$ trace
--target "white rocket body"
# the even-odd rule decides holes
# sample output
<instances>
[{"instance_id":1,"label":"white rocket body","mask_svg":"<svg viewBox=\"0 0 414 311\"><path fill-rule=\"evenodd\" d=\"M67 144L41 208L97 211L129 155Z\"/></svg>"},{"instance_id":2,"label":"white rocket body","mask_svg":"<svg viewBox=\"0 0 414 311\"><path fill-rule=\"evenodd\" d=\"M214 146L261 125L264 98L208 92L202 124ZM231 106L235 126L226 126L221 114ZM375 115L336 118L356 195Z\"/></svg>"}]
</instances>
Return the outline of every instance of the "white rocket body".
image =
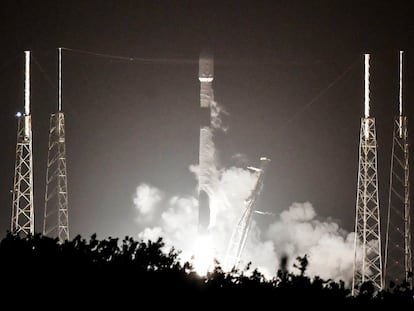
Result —
<instances>
[{"instance_id":1,"label":"white rocket body","mask_svg":"<svg viewBox=\"0 0 414 311\"><path fill-rule=\"evenodd\" d=\"M212 143L211 114L211 108L214 97L212 83L214 76L214 62L211 56L200 55L199 64L200 97L201 118L200 119L200 134L199 157L199 185L198 189L199 193L199 226L200 230L207 230L210 225L210 197L211 193L209 185L211 184L210 180L211 178L210 174L211 164L214 163L214 151L211 147Z\"/></svg>"}]
</instances>

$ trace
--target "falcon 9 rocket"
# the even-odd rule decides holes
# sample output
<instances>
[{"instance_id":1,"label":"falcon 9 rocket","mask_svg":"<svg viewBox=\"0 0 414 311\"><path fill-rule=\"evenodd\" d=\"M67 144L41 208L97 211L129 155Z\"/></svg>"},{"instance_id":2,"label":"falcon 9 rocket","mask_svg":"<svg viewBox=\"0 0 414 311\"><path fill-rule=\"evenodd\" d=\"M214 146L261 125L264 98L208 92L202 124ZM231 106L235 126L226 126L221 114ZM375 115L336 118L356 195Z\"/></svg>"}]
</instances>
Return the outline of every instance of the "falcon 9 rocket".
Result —
<instances>
[{"instance_id":1,"label":"falcon 9 rocket","mask_svg":"<svg viewBox=\"0 0 414 311\"><path fill-rule=\"evenodd\" d=\"M212 83L214 76L214 64L213 57L210 55L201 53L199 60L199 70L200 92L200 108L201 108L199 152L199 183L198 187L199 199L199 229L204 231L208 229L210 222L210 199L209 192L210 178L209 173L212 160L211 157L214 157L211 152L212 135L211 120L211 109L214 98Z\"/></svg>"}]
</instances>

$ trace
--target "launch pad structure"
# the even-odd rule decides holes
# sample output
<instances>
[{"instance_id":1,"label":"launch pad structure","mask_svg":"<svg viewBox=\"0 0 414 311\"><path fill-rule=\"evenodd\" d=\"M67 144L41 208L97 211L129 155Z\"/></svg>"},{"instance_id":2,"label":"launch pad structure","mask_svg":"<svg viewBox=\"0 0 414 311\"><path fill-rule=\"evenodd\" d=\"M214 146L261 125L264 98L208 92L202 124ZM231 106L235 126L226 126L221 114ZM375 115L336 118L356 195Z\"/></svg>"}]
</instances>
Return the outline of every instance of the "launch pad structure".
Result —
<instances>
[{"instance_id":1,"label":"launch pad structure","mask_svg":"<svg viewBox=\"0 0 414 311\"><path fill-rule=\"evenodd\" d=\"M224 260L223 269L228 272L234 268L237 269L241 259L242 253L243 253L252 222L253 214L258 196L259 196L263 186L264 174L270 162L270 158L262 157L260 159L261 163L260 168L248 167L248 168L256 173L257 177L256 183L249 196L245 201L245 207L241 217L238 222L231 236Z\"/></svg>"}]
</instances>

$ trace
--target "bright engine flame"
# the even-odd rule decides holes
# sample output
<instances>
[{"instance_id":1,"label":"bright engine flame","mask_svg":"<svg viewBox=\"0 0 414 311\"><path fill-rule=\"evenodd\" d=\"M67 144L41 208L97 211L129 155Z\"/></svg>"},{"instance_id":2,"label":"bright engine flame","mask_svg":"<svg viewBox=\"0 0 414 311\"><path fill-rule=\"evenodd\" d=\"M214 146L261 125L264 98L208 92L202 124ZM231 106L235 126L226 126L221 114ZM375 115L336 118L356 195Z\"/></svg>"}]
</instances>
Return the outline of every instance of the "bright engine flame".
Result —
<instances>
[{"instance_id":1,"label":"bright engine flame","mask_svg":"<svg viewBox=\"0 0 414 311\"><path fill-rule=\"evenodd\" d=\"M193 264L194 268L198 275L205 276L208 272L213 270L214 266L214 253L212 240L209 234L200 235L197 239L196 244L194 250L194 259Z\"/></svg>"}]
</instances>

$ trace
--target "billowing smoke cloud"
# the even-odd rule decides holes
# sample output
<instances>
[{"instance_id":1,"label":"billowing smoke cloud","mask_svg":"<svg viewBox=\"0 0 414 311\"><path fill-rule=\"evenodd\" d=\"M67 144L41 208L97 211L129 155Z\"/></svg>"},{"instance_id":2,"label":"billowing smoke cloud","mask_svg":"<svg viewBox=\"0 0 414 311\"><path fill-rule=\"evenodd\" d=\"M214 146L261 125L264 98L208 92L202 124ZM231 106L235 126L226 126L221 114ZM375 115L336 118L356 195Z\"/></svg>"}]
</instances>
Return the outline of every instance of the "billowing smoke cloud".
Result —
<instances>
[{"instance_id":1,"label":"billowing smoke cloud","mask_svg":"<svg viewBox=\"0 0 414 311\"><path fill-rule=\"evenodd\" d=\"M145 184L139 185L134 201L138 215L137 221L141 228L139 238L152 240L163 237L168 247L174 247L182 251L181 258L185 261L191 261L193 256L205 257L214 256L219 262L223 263L231 235L245 207L245 202L255 185L258 176L249 170L237 167L223 168L217 166L213 136L214 129L224 129L220 116L222 109L215 101L212 110L212 123L210 127L202 128L207 150L208 166L202 173L197 165L191 165L190 169L197 178L205 178L203 186L210 197L210 226L208 232L208 239L198 237L198 200L191 196L168 196L159 189ZM288 256L290 268L298 256L308 255L309 263L307 272L309 276L319 275L324 278L341 279L347 282L351 279L353 258L354 234L349 234L340 228L338 224L330 220L321 220L309 202L294 204L279 214L268 228L260 228L253 219L246 245L241 260L240 269L250 262L268 277L274 276L279 266L279 262L282 256ZM265 216L256 214L253 218ZM239 153L236 157L244 159ZM212 249L207 249L210 242Z\"/></svg>"},{"instance_id":2,"label":"billowing smoke cloud","mask_svg":"<svg viewBox=\"0 0 414 311\"><path fill-rule=\"evenodd\" d=\"M308 255L309 263L308 275L312 276L317 275L326 278L348 280L352 277L352 273L354 253L354 233L347 233L339 227L337 223L328 220L322 221L316 219L316 213L312 205L308 202L304 203L295 203L280 214L278 221L271 224L266 233L266 237L274 243L275 248L279 254L287 256L292 260L299 256Z\"/></svg>"},{"instance_id":3,"label":"billowing smoke cloud","mask_svg":"<svg viewBox=\"0 0 414 311\"><path fill-rule=\"evenodd\" d=\"M307 203L295 203L287 209L281 212L275 221L265 230L259 227L253 222L242 258L241 267L250 262L268 277L274 276L279 266L279 261L282 256L287 256L291 268L297 256L308 255L309 261L308 276L318 275L324 278L349 281L352 275L354 233L348 234L333 221L316 219L316 214L312 204ZM182 197L174 196L168 199L159 199L164 197L159 189L152 187L145 193L154 195L154 201L162 205L164 210L158 218L152 217L153 221L152 225L143 229L139 234L139 238L153 240L161 236L165 239L167 246L182 250L182 259L189 261L194 254L197 241L197 200L193 197ZM254 175L247 170L233 167L221 171L216 189L221 189L216 193L214 225L210 230L214 257L223 262L227 246L232 232L241 214L244 200L248 195L254 184ZM143 215L142 209L137 208L139 215L148 218L148 213L156 215L156 209L152 209Z\"/></svg>"},{"instance_id":4,"label":"billowing smoke cloud","mask_svg":"<svg viewBox=\"0 0 414 311\"><path fill-rule=\"evenodd\" d=\"M155 214L155 211L162 198L162 195L160 190L147 184L142 184L137 187L135 197L133 198L133 202L135 206L139 213L139 217L136 219L140 222L145 222L152 221Z\"/></svg>"}]
</instances>

